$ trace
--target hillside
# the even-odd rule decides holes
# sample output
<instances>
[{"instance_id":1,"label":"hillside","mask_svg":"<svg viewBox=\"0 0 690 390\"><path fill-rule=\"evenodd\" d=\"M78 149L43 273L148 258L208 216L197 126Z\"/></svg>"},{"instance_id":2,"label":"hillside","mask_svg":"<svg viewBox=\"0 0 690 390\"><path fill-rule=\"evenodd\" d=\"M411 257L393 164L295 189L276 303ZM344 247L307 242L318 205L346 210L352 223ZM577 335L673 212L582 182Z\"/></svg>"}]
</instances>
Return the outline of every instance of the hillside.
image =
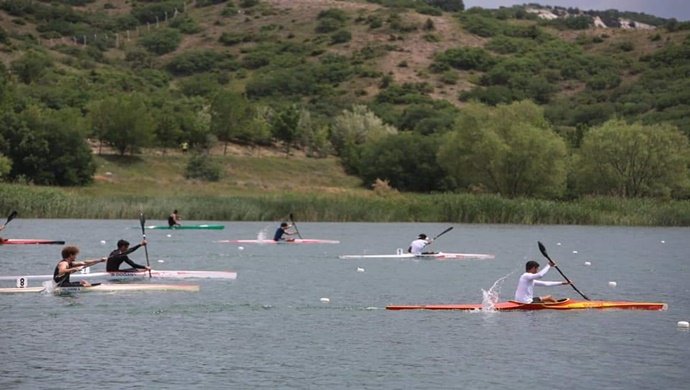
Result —
<instances>
[{"instance_id":1,"label":"hillside","mask_svg":"<svg viewBox=\"0 0 690 390\"><path fill-rule=\"evenodd\" d=\"M301 61L313 62L329 55L344 56L356 69L342 70L346 75L337 80L332 103L345 108L348 102L369 102L381 92L380 77L390 76L389 81L397 84L414 83L430 84L425 94L434 99L443 99L457 106L463 106L458 93L476 89L479 75L472 70L460 69L456 72L439 74L429 69L436 56L452 48L485 47L495 34L472 29L474 20L464 20L455 13L443 12L436 8L425 8L418 12L410 8L387 7L376 2L327 0L195 1L112 2L108 0L36 2L4 0L0 13L0 26L7 36L0 58L8 67L29 50L45 50L65 75L95 69L140 73L145 69L158 69L172 73L170 88L178 88L188 78L200 78L210 72L217 78L227 72L223 81L229 89L244 90L254 74L264 74L270 60L283 59L286 49L296 58L284 58L290 68ZM675 34L657 30L620 28L556 29L546 24L543 29L566 42L580 41L585 53L616 55L631 70L639 59L685 37L685 33ZM144 36L167 26L182 31L181 39L174 49L163 53L157 49L147 58L132 59ZM229 58L229 63L193 68L170 72L170 62L186 53L201 55L210 50ZM537 9L526 6L527 14L537 12L545 22L559 14L563 21L572 18L565 9ZM521 27L540 23L534 19L506 19L507 24ZM342 30L352 35L343 43L333 43L331 33ZM330 10L342 10L336 17L319 15ZM573 87L562 87L560 94L571 95ZM581 43L594 38L603 40L596 45ZM618 46L631 43L634 49L621 51ZM60 6L56 3L75 4L80 6ZM306 98L311 93L296 92ZM57 20L44 20L52 14ZM618 23L631 20L615 18ZM380 1L384 4L407 3ZM148 6L151 10L135 13ZM656 19L657 24L664 23L664 19ZM292 90L280 95L293 95ZM623 69L622 76L631 72Z\"/></svg>"},{"instance_id":2,"label":"hillside","mask_svg":"<svg viewBox=\"0 0 690 390\"><path fill-rule=\"evenodd\" d=\"M533 109L523 102L533 102L562 146L554 146L558 170L557 190L540 193L533 183L521 189L511 183L511 195L578 197L599 191L595 185L576 189L576 159L566 161L567 155L577 154L588 131L616 118L649 126L675 126L687 137L690 132L690 51L689 24L642 14L527 6L490 10L457 8L461 2L436 0L178 0L144 1L70 0L52 1L0 0L0 103L6 116L0 129L0 152L9 159L8 179L46 184L74 185L88 183L95 173L100 181L104 173L81 155L88 149L71 150L57 144L75 146L77 138L97 139L112 147L115 154L138 155L142 149L173 150L183 143L204 155L219 156L229 144L284 150L288 156L331 160L354 185L369 188L376 178L387 180L397 189L416 192L459 191L506 193L502 189L460 172L451 176L452 163L440 160L440 149L458 129L457 122L466 113L478 113L473 104L489 107L489 117L496 107L508 106L525 114ZM657 184L645 186L644 195L686 197L685 183L658 190ZM66 155L74 156L71 169L40 172ZM221 186L239 178L231 166L222 166ZM601 189L604 194L629 194L628 188ZM178 178L184 178L186 166L178 165ZM32 142L44 136L47 147ZM668 141L682 150L685 142ZM301 172L306 176L327 167ZM535 120L529 126L541 127L542 120ZM266 175L260 169L248 176ZM0 178L4 163L0 155Z\"/></svg>"}]
</instances>

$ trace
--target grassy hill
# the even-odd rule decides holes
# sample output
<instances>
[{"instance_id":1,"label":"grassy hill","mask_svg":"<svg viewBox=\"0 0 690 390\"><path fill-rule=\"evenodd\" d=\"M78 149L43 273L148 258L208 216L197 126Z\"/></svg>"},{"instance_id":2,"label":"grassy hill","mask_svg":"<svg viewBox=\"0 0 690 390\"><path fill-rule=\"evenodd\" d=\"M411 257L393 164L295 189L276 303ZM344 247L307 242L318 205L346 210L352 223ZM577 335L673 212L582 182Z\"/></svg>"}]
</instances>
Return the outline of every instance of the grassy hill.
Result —
<instances>
[{"instance_id":1,"label":"grassy hill","mask_svg":"<svg viewBox=\"0 0 690 390\"><path fill-rule=\"evenodd\" d=\"M399 170L428 169L403 173L423 178L427 172L440 172L435 151L465 108L474 100L491 107L530 99L542 108L550 129L567 142L568 153L575 154L586 131L616 117L647 124L670 123L690 135L689 25L645 15L609 11L553 20L541 19L520 6L495 10L474 9L450 13L435 2L404 0L168 0L156 1L56 0L52 1L0 0L0 106L7 115L0 129L0 152L9 149L7 143L31 139L39 127L49 135L72 129L82 138L103 139L93 122L93 113L123 102L141 109L135 117L147 120L122 127L140 129L126 136L133 143L124 149L126 156L96 156L95 182L91 186L60 189L58 193L78 197L127 197L134 193L144 197L213 196L220 205L227 196L252 197L294 195L293 201L307 203L317 197L353 196L349 208L364 199L385 200L384 210L397 204L406 209L401 214L389 213L384 219L420 219L419 206L439 199L403 194L379 185L385 196L369 191L377 175L365 180L358 154L337 145L332 134L342 113L362 104L380 121L379 128L391 127L407 137L377 154L397 149L401 168L406 158L418 160ZM212 122L214 99L228 91L245 96L254 116L242 133L227 137L232 149L226 156ZM539 204L524 214L503 211L504 217L469 213L451 205L430 214L462 221L566 221L591 222L592 210L542 219L533 217L552 206ZM190 157L174 152L182 141L204 150L221 166L222 178L216 182L201 182L184 178ZM309 130L288 143L275 130L278 119L289 120L295 103L310 121L300 126ZM621 17L652 25L654 29L593 28L592 15L610 24ZM427 192L482 190L480 186L454 183L441 176ZM506 207L500 197L476 209L489 214ZM161 205L161 214L176 202L171 197ZM294 152L286 158L281 149L291 142ZM20 183L34 180L24 174L12 177ZM81 210L75 215L97 215L96 210ZM286 206L282 203L273 212L279 215ZM111 216L126 215L122 210L113 210ZM335 218L350 219L345 211ZM571 188L567 196L580 197ZM40 156L44 150L28 150ZM326 213L314 212L315 220ZM425 156L412 155L419 149Z\"/></svg>"},{"instance_id":2,"label":"grassy hill","mask_svg":"<svg viewBox=\"0 0 690 390\"><path fill-rule=\"evenodd\" d=\"M305 193L340 194L364 192L359 179L345 174L336 158L310 159L293 155L289 159L278 149L234 147L228 155L222 156L222 150L215 151L213 158L223 166L222 180L215 182L202 182L194 180L187 180L184 175L189 156L178 151L168 152L165 156L158 153L146 153L136 156L120 156L116 154L104 154L96 157L97 169L94 184L86 187L71 188L70 193L92 196L124 196L130 194L153 197L170 196L242 196L263 195L269 193Z\"/></svg>"}]
</instances>

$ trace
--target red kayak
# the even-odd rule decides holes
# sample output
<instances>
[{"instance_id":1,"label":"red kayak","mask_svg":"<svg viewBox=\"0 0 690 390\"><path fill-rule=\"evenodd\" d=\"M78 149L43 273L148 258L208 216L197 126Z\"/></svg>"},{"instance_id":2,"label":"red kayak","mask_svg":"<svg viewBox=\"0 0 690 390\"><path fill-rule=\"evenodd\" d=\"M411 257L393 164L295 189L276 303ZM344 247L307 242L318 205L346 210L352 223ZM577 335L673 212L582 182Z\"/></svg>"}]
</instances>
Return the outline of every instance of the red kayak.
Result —
<instances>
[{"instance_id":1,"label":"red kayak","mask_svg":"<svg viewBox=\"0 0 690 390\"><path fill-rule=\"evenodd\" d=\"M13 244L19 245L38 244L54 244L61 245L65 244L65 241L52 240L36 239L3 239L0 244L4 245Z\"/></svg>"},{"instance_id":2,"label":"red kayak","mask_svg":"<svg viewBox=\"0 0 690 390\"><path fill-rule=\"evenodd\" d=\"M513 301L501 302L495 304L492 310L503 311L521 311L544 310L572 310L595 309L615 309L638 310L652 310L659 311L667 309L667 304L663 303L647 302L607 301L590 301L582 300L564 299L555 303L536 303L526 304ZM440 304L436 305L393 305L385 307L388 310L449 310L472 311L485 309L482 304Z\"/></svg>"}]
</instances>

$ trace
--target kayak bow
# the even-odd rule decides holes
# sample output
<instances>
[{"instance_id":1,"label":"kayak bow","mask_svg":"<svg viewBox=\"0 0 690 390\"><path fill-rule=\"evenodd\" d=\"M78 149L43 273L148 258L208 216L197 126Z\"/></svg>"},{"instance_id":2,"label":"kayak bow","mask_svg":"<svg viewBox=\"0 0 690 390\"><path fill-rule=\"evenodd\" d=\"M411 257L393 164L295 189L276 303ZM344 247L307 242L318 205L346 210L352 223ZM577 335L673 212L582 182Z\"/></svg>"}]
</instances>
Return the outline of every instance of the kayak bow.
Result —
<instances>
[{"instance_id":1,"label":"kayak bow","mask_svg":"<svg viewBox=\"0 0 690 390\"><path fill-rule=\"evenodd\" d=\"M493 310L500 311L522 311L545 310L572 310L595 309L611 309L634 310L653 310L658 311L667 310L668 306L664 303L650 302L608 301L590 301L565 299L555 303L536 303L526 304L513 301L501 302L494 305ZM387 310L450 310L469 311L484 310L483 304L439 304L437 305L391 305L386 307Z\"/></svg>"},{"instance_id":2,"label":"kayak bow","mask_svg":"<svg viewBox=\"0 0 690 390\"><path fill-rule=\"evenodd\" d=\"M40 244L51 244L64 245L66 241L57 240L35 239L4 239L0 244L6 245L9 244L21 245Z\"/></svg>"}]
</instances>

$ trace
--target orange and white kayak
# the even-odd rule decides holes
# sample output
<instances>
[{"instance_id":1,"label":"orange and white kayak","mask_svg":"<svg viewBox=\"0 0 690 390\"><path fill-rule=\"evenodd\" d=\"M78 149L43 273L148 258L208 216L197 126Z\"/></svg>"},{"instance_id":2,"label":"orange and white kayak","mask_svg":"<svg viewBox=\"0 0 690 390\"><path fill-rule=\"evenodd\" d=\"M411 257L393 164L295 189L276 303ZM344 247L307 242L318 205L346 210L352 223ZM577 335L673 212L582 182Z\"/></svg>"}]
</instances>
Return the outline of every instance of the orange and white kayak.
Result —
<instances>
[{"instance_id":1,"label":"orange and white kayak","mask_svg":"<svg viewBox=\"0 0 690 390\"><path fill-rule=\"evenodd\" d=\"M482 304L455 304L409 305L391 305L386 307L387 310L453 310L468 311L485 310L508 311L558 310L576 310L599 309L647 310L660 311L668 309L667 303L649 302L609 301L590 301L582 300L564 299L555 303L534 303L526 304L514 301L500 302L492 306L486 306Z\"/></svg>"}]
</instances>

